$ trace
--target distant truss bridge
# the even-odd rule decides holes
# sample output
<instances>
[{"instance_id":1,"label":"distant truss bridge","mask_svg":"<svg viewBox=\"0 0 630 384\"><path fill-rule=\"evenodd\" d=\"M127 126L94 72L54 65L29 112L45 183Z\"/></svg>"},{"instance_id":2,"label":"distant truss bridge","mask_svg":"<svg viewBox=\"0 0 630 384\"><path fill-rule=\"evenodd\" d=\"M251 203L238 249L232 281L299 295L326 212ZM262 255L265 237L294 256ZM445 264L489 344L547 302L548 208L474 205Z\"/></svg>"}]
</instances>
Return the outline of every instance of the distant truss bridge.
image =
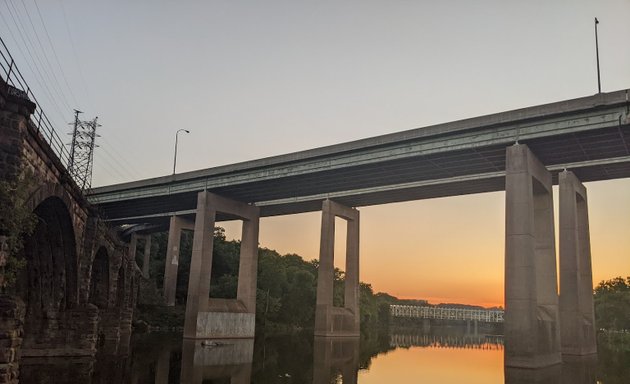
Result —
<instances>
[{"instance_id":1,"label":"distant truss bridge","mask_svg":"<svg viewBox=\"0 0 630 384\"><path fill-rule=\"evenodd\" d=\"M504 320L504 310L473 309L453 308L422 306L396 305L390 305L390 312L393 317L404 317L428 319L453 320L474 320L491 323L502 323Z\"/></svg>"}]
</instances>

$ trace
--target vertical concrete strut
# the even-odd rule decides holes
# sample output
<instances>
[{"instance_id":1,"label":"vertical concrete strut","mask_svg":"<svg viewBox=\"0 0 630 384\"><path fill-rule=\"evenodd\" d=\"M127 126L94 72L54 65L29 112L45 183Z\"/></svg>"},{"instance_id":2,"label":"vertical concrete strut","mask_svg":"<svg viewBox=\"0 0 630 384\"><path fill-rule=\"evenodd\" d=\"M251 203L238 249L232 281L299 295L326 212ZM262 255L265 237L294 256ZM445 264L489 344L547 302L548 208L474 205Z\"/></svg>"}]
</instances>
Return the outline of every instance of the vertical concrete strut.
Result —
<instances>
[{"instance_id":1,"label":"vertical concrete strut","mask_svg":"<svg viewBox=\"0 0 630 384\"><path fill-rule=\"evenodd\" d=\"M193 244L184 330L184 338L253 338L255 325L257 261L259 218L259 208L248 204L232 200L205 191L198 194ZM243 222L237 296L236 300L210 299L209 294L211 274L214 226L217 212L228 214L240 218Z\"/></svg>"},{"instance_id":2,"label":"vertical concrete strut","mask_svg":"<svg viewBox=\"0 0 630 384\"><path fill-rule=\"evenodd\" d=\"M589 226L586 188L571 171L564 171L559 174L560 204L560 234L559 238L560 244L560 308L562 353L569 355L588 355L597 353L592 288L592 275Z\"/></svg>"},{"instance_id":3,"label":"vertical concrete strut","mask_svg":"<svg viewBox=\"0 0 630 384\"><path fill-rule=\"evenodd\" d=\"M355 209L347 207L329 200L324 200L322 207L322 220L316 306L315 336L358 336L360 329L359 296L359 212ZM339 216L347 221L346 277L345 279L344 308L338 308L333 306L334 257L335 217Z\"/></svg>"},{"instance_id":4,"label":"vertical concrete strut","mask_svg":"<svg viewBox=\"0 0 630 384\"><path fill-rule=\"evenodd\" d=\"M137 246L138 234L136 233L132 233L131 235L129 249L129 253L130 259L134 264L136 261Z\"/></svg>"},{"instance_id":5,"label":"vertical concrete strut","mask_svg":"<svg viewBox=\"0 0 630 384\"><path fill-rule=\"evenodd\" d=\"M148 279L150 276L149 267L151 251L151 235L149 234L145 236L145 244L143 257L143 261L142 272L144 277Z\"/></svg>"},{"instance_id":6,"label":"vertical concrete strut","mask_svg":"<svg viewBox=\"0 0 630 384\"><path fill-rule=\"evenodd\" d=\"M194 223L191 222L179 216L171 216L170 221L165 266L163 292L164 290L164 296L167 306L174 306L176 299L176 292L178 268L180 257L180 250L181 234L182 230L194 230Z\"/></svg>"},{"instance_id":7,"label":"vertical concrete strut","mask_svg":"<svg viewBox=\"0 0 630 384\"><path fill-rule=\"evenodd\" d=\"M551 175L529 149L526 145L515 145L508 148L506 154L506 238L505 263L505 366L534 368L561 363L560 338L553 214L552 180Z\"/></svg>"}]
</instances>

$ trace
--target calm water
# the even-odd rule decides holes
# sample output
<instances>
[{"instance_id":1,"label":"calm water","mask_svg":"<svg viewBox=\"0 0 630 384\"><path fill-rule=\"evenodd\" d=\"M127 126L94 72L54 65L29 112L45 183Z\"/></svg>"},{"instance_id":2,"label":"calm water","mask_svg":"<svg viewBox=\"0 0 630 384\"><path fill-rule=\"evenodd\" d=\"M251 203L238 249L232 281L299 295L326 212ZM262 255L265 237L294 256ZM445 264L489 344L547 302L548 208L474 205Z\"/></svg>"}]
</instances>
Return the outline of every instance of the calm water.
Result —
<instances>
[{"instance_id":1,"label":"calm water","mask_svg":"<svg viewBox=\"0 0 630 384\"><path fill-rule=\"evenodd\" d=\"M307 334L288 336L261 337L255 340L235 340L212 346L201 346L199 342L184 341L177 335L152 334L133 336L128 348L114 354L102 352L94 359L22 359L20 383L277 383L446 383L569 383L573 384L612 383L630 383L630 354L612 351L601 347L598 358L571 362L544 370L505 370L503 366L503 341L501 337L479 333L469 333L470 329L454 327L437 327L426 333L407 330L401 330L364 335L359 341L320 339Z\"/></svg>"}]
</instances>

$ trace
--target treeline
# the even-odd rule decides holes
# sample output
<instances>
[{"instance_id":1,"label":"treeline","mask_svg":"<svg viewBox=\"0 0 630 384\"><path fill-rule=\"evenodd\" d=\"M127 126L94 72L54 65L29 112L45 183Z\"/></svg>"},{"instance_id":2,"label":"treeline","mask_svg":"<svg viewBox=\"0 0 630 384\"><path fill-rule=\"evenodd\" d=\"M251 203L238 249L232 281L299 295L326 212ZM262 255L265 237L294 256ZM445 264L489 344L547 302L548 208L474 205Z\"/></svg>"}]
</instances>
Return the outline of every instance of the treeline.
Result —
<instances>
[{"instance_id":1,"label":"treeline","mask_svg":"<svg viewBox=\"0 0 630 384\"><path fill-rule=\"evenodd\" d=\"M282 255L274 250L258 248L257 307L256 319L258 324L267 326L278 325L295 328L312 328L314 324L318 268L318 260L306 261L297 254ZM235 298L237 289L240 246L240 241L227 240L223 228L217 227L214 232L213 259L211 278L210 296L214 298ZM428 303L422 300L401 300L385 293L374 293L370 284L360 282L360 312L362 328L376 327L389 323L389 304L425 305ZM192 247L192 233L184 232L181 237L176 295L176 303L185 304L187 293L190 262ZM167 243L167 233L160 233L153 236L150 274L155 281L157 287L162 287ZM334 281L334 305L343 306L344 294L344 272L335 268ZM142 250L137 252L139 265Z\"/></svg>"}]
</instances>

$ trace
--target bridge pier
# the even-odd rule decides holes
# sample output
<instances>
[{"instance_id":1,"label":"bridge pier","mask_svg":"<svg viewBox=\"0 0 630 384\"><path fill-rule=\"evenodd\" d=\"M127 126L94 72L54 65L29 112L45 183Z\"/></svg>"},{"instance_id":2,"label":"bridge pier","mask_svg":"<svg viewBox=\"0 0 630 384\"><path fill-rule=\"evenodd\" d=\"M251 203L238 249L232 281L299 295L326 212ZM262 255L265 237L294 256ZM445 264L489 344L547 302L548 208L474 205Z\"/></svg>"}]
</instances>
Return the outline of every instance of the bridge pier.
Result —
<instances>
[{"instance_id":1,"label":"bridge pier","mask_svg":"<svg viewBox=\"0 0 630 384\"><path fill-rule=\"evenodd\" d=\"M360 328L359 297L359 211L328 200L324 200L322 206L322 222L316 304L315 331L315 336L359 336ZM336 216L347 220L346 262L344 302L344 308L333 306L334 259L335 222Z\"/></svg>"},{"instance_id":2,"label":"bridge pier","mask_svg":"<svg viewBox=\"0 0 630 384\"><path fill-rule=\"evenodd\" d=\"M138 240L140 239L144 241L143 261L142 266L142 274L145 278L149 279L149 267L151 251L151 234L144 235L140 235L136 233L132 233L130 241L130 257L135 263L137 250Z\"/></svg>"},{"instance_id":3,"label":"bridge pier","mask_svg":"<svg viewBox=\"0 0 630 384\"><path fill-rule=\"evenodd\" d=\"M505 366L535 368L561 363L560 344L560 335L553 213L552 176L526 145L516 145L507 148L506 157L506 239L505 262Z\"/></svg>"},{"instance_id":4,"label":"bridge pier","mask_svg":"<svg viewBox=\"0 0 630 384\"><path fill-rule=\"evenodd\" d=\"M565 170L559 174L560 203L559 220L560 235L559 239L560 253L560 294L559 298L561 327L562 353L568 355L587 355L597 353L592 286L592 275L587 197L586 188L572 172Z\"/></svg>"},{"instance_id":5,"label":"bridge pier","mask_svg":"<svg viewBox=\"0 0 630 384\"><path fill-rule=\"evenodd\" d=\"M176 292L178 268L180 253L181 232L184 230L194 230L194 223L191 222L180 216L172 216L170 220L165 267L163 289L165 301L167 306L174 306L176 301Z\"/></svg>"},{"instance_id":6,"label":"bridge pier","mask_svg":"<svg viewBox=\"0 0 630 384\"><path fill-rule=\"evenodd\" d=\"M254 338L255 320L259 218L259 208L248 204L225 198L203 190L198 195L193 244L184 329L184 338ZM214 226L217 212L240 218L243 222L239 266L237 296L236 300L210 299L209 294L212 262Z\"/></svg>"}]
</instances>

